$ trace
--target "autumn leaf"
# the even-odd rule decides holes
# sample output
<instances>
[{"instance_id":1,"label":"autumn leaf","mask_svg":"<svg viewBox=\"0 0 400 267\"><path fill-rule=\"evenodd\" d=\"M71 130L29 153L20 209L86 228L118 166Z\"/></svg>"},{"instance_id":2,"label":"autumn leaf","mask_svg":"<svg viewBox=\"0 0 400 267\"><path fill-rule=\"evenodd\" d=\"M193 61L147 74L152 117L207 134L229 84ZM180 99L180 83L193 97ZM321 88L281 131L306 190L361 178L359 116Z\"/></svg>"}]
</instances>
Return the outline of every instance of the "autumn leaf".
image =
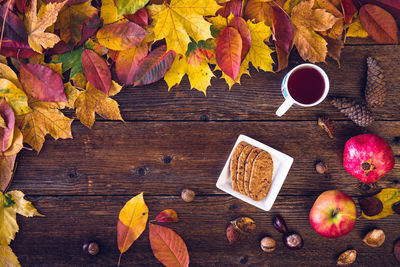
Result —
<instances>
[{"instance_id":1,"label":"autumn leaf","mask_svg":"<svg viewBox=\"0 0 400 267\"><path fill-rule=\"evenodd\" d=\"M187 74L190 83L191 89L196 89L202 92L206 95L206 90L211 84L211 79L214 75L209 66L206 60L201 60L198 64L194 65L188 63L188 60L185 56L177 55L169 71L165 74L164 79L168 86L169 91L174 85L179 85L183 77Z\"/></svg>"},{"instance_id":2,"label":"autumn leaf","mask_svg":"<svg viewBox=\"0 0 400 267\"><path fill-rule=\"evenodd\" d=\"M239 17L234 17L229 23L228 25L236 29L240 35L242 42L241 61L246 57L249 50L251 46L251 33L248 26L243 18Z\"/></svg>"},{"instance_id":3,"label":"autumn leaf","mask_svg":"<svg viewBox=\"0 0 400 267\"><path fill-rule=\"evenodd\" d=\"M85 48L92 50L98 54L98 55L103 56L109 53L109 49L103 46L99 43L90 38L90 39L87 40L84 45ZM113 52L118 53L120 52L112 50ZM115 58L112 58L113 61L115 61Z\"/></svg>"},{"instance_id":4,"label":"autumn leaf","mask_svg":"<svg viewBox=\"0 0 400 267\"><path fill-rule=\"evenodd\" d=\"M82 56L82 63L83 71L89 83L90 83L96 88L103 92L107 95L109 95L109 91L111 86L111 73L107 65L105 60L93 51L88 49L84 49Z\"/></svg>"},{"instance_id":5,"label":"autumn leaf","mask_svg":"<svg viewBox=\"0 0 400 267\"><path fill-rule=\"evenodd\" d=\"M178 54L184 55L191 37L197 42L201 40L206 40L212 37L210 29L211 24L204 19L204 16L213 16L220 7L214 0L172 0L169 4L155 5L151 5L148 7L149 15L154 19L152 24L154 35L154 40L160 40L165 38L167 45L167 49L175 51Z\"/></svg>"},{"instance_id":6,"label":"autumn leaf","mask_svg":"<svg viewBox=\"0 0 400 267\"><path fill-rule=\"evenodd\" d=\"M28 39L28 37L26 28L24 24L17 15L12 12L7 12L7 6L5 5L0 5L0 25L4 24L4 28L3 37L13 41L25 43ZM5 24L4 21L5 16L6 17L5 22Z\"/></svg>"},{"instance_id":7,"label":"autumn leaf","mask_svg":"<svg viewBox=\"0 0 400 267\"><path fill-rule=\"evenodd\" d=\"M344 49L344 44L343 40L337 39L328 38L326 39L327 43L328 55L329 56L335 60L338 64L340 67L340 57L343 47Z\"/></svg>"},{"instance_id":8,"label":"autumn leaf","mask_svg":"<svg viewBox=\"0 0 400 267\"><path fill-rule=\"evenodd\" d=\"M391 14L385 10L375 5L368 4L362 6L359 12L359 17L362 25L369 34L377 43L398 44L398 30L396 22Z\"/></svg>"},{"instance_id":9,"label":"autumn leaf","mask_svg":"<svg viewBox=\"0 0 400 267\"><path fill-rule=\"evenodd\" d=\"M133 14L125 15L124 16L124 17L133 22L143 27L147 27L149 22L148 13L146 8L142 8L138 10Z\"/></svg>"},{"instance_id":10,"label":"autumn leaf","mask_svg":"<svg viewBox=\"0 0 400 267\"><path fill-rule=\"evenodd\" d=\"M242 15L242 0L231 0L223 4L223 8L222 6L218 11L217 9L216 15L220 15L223 17L227 17L231 14L232 14L236 17L241 17Z\"/></svg>"},{"instance_id":11,"label":"autumn leaf","mask_svg":"<svg viewBox=\"0 0 400 267\"><path fill-rule=\"evenodd\" d=\"M256 227L255 221L252 219L248 217L240 217L236 219L232 221L231 220L231 224L235 226L235 228L239 230L244 233L249 233L253 231Z\"/></svg>"},{"instance_id":12,"label":"autumn leaf","mask_svg":"<svg viewBox=\"0 0 400 267\"><path fill-rule=\"evenodd\" d=\"M264 22L268 25L271 25L272 11L271 5L267 2L271 2L267 0L249 0L246 6L244 13L244 18L247 20L255 20L255 22Z\"/></svg>"},{"instance_id":13,"label":"autumn leaf","mask_svg":"<svg viewBox=\"0 0 400 267\"><path fill-rule=\"evenodd\" d=\"M147 33L144 29L135 23L131 22L123 22L121 23L117 23L104 26L97 32L96 36L99 43L105 47L114 50L118 51L130 49L134 47L139 44L143 40Z\"/></svg>"},{"instance_id":14,"label":"autumn leaf","mask_svg":"<svg viewBox=\"0 0 400 267\"><path fill-rule=\"evenodd\" d=\"M19 267L20 265L20 264L17 257L16 256L13 252L11 248L7 245L0 244L0 266L7 267Z\"/></svg>"},{"instance_id":15,"label":"autumn leaf","mask_svg":"<svg viewBox=\"0 0 400 267\"><path fill-rule=\"evenodd\" d=\"M25 199L25 195L22 191L10 191L5 194L7 196L11 199L13 203L11 207L15 210L15 212L26 217L40 216L44 216L38 212L31 202Z\"/></svg>"},{"instance_id":16,"label":"autumn leaf","mask_svg":"<svg viewBox=\"0 0 400 267\"><path fill-rule=\"evenodd\" d=\"M291 20L293 28L293 41L300 55L304 60L308 60L313 63L318 62L324 62L327 54L327 43L316 31L320 32L329 30L336 22L337 18L323 9L312 9L315 0L302 1L292 9L291 16Z\"/></svg>"},{"instance_id":17,"label":"autumn leaf","mask_svg":"<svg viewBox=\"0 0 400 267\"><path fill-rule=\"evenodd\" d=\"M139 64L144 57L148 54L148 49L147 44L142 44L134 48L122 51L118 55L115 61L115 70L119 81L125 85L130 86L134 84L135 75L138 69Z\"/></svg>"},{"instance_id":18,"label":"autumn leaf","mask_svg":"<svg viewBox=\"0 0 400 267\"><path fill-rule=\"evenodd\" d=\"M24 64L20 63L20 72L19 76L22 86L27 93L33 97L39 100L49 102L67 102L67 99L65 95L64 90L63 82L59 74L55 72L48 67L40 64L34 64L30 63Z\"/></svg>"},{"instance_id":19,"label":"autumn leaf","mask_svg":"<svg viewBox=\"0 0 400 267\"><path fill-rule=\"evenodd\" d=\"M353 37L364 38L368 37L368 34L363 27L358 17L355 19L353 19L353 22L347 26L346 37Z\"/></svg>"},{"instance_id":20,"label":"autumn leaf","mask_svg":"<svg viewBox=\"0 0 400 267\"><path fill-rule=\"evenodd\" d=\"M399 189L395 188L386 188L381 190L378 194L377 194L373 196L377 198L382 201L383 207L382 211L378 214L374 216L368 216L362 212L362 216L366 218L371 220L383 218L391 215L395 213L392 208L393 204L400 201L400 194Z\"/></svg>"},{"instance_id":21,"label":"autumn leaf","mask_svg":"<svg viewBox=\"0 0 400 267\"><path fill-rule=\"evenodd\" d=\"M28 98L24 91L22 89L18 88L16 84L12 83L9 79L0 78L0 97L5 97L8 103L13 109L16 115L19 115L24 114L31 111L31 110L28 105Z\"/></svg>"},{"instance_id":22,"label":"autumn leaf","mask_svg":"<svg viewBox=\"0 0 400 267\"><path fill-rule=\"evenodd\" d=\"M150 0L116 0L117 3L118 15L119 16L127 14L133 14L137 11L145 6L149 1Z\"/></svg>"},{"instance_id":23,"label":"autumn leaf","mask_svg":"<svg viewBox=\"0 0 400 267\"><path fill-rule=\"evenodd\" d=\"M158 222L178 222L178 216L176 211L172 209L167 209L162 211L157 215L156 220Z\"/></svg>"},{"instance_id":24,"label":"autumn leaf","mask_svg":"<svg viewBox=\"0 0 400 267\"><path fill-rule=\"evenodd\" d=\"M73 120L67 117L58 109L59 107L57 103L44 102L30 98L29 101L29 105L32 111L26 114L16 116L16 123L23 135L24 142L28 144L39 153L45 140L45 135L50 134L55 139L63 138L61 139L72 138L71 129L71 124Z\"/></svg>"},{"instance_id":25,"label":"autumn leaf","mask_svg":"<svg viewBox=\"0 0 400 267\"><path fill-rule=\"evenodd\" d=\"M277 70L278 72L283 69L287 67L288 63L288 59L292 46L293 34L293 30L288 15L283 11L281 7L277 6L272 6L272 25L275 44L278 60L278 66Z\"/></svg>"},{"instance_id":26,"label":"autumn leaf","mask_svg":"<svg viewBox=\"0 0 400 267\"><path fill-rule=\"evenodd\" d=\"M384 9L391 13L395 18L399 20L400 18L400 2L396 0L352 0L357 4L361 5L368 4L373 4L379 6Z\"/></svg>"},{"instance_id":27,"label":"autumn leaf","mask_svg":"<svg viewBox=\"0 0 400 267\"><path fill-rule=\"evenodd\" d=\"M30 46L26 43L17 42L3 37L3 41L1 47L0 53L5 56L10 57L28 58L33 55L38 54L38 53L32 50Z\"/></svg>"},{"instance_id":28,"label":"autumn leaf","mask_svg":"<svg viewBox=\"0 0 400 267\"><path fill-rule=\"evenodd\" d=\"M8 194L3 194L1 191L0 194L0 245L8 245L15 238L15 234L19 231L19 227L16 220L16 211L11 207L15 203L12 199Z\"/></svg>"},{"instance_id":29,"label":"autumn leaf","mask_svg":"<svg viewBox=\"0 0 400 267\"><path fill-rule=\"evenodd\" d=\"M169 228L153 224L149 224L149 237L152 250L154 255L160 262L166 266L180 266L185 267L189 266L189 256L187 248L185 243L181 237L171 229Z\"/></svg>"},{"instance_id":30,"label":"autumn leaf","mask_svg":"<svg viewBox=\"0 0 400 267\"><path fill-rule=\"evenodd\" d=\"M118 103L103 92L95 88L88 81L86 89L81 92L76 100L74 105L76 109L76 114L81 123L90 128L92 127L95 121L95 113L99 114L103 118L111 120L123 120L121 116Z\"/></svg>"},{"instance_id":31,"label":"autumn leaf","mask_svg":"<svg viewBox=\"0 0 400 267\"><path fill-rule=\"evenodd\" d=\"M16 156L16 154L8 156L1 156L0 159L0 191L5 191L9 185L11 181L13 175L14 167Z\"/></svg>"},{"instance_id":32,"label":"autumn leaf","mask_svg":"<svg viewBox=\"0 0 400 267\"><path fill-rule=\"evenodd\" d=\"M197 43L194 41L188 44L188 50L187 50L185 55L187 58L187 63L192 65L196 67L199 66L202 61L202 60L206 60L210 63L213 64L215 60L215 52L216 46L215 39L210 39L206 40L202 40Z\"/></svg>"},{"instance_id":33,"label":"autumn leaf","mask_svg":"<svg viewBox=\"0 0 400 267\"><path fill-rule=\"evenodd\" d=\"M223 72L234 80L238 75L241 62L242 43L242 39L239 33L235 28L231 27L226 27L219 36L216 51L216 57L217 63Z\"/></svg>"},{"instance_id":34,"label":"autumn leaf","mask_svg":"<svg viewBox=\"0 0 400 267\"><path fill-rule=\"evenodd\" d=\"M66 106L72 109L76 108L75 105L76 100L79 96L82 91L79 90L74 87L70 82L64 84L64 91L66 95L68 100L68 104Z\"/></svg>"},{"instance_id":35,"label":"autumn leaf","mask_svg":"<svg viewBox=\"0 0 400 267\"><path fill-rule=\"evenodd\" d=\"M120 211L119 217L117 225L117 235L118 247L121 253L119 263L121 258L122 253L126 252L133 243L143 232L145 230L148 218L148 213L149 211L143 197L143 192L142 192L129 200Z\"/></svg>"},{"instance_id":36,"label":"autumn leaf","mask_svg":"<svg viewBox=\"0 0 400 267\"><path fill-rule=\"evenodd\" d=\"M85 1L87 2L77 5L65 6L59 13L57 21L54 28L60 30L60 38L66 43L71 43L77 45L82 39L82 32L84 24L88 24L89 20L98 14L97 9L92 6L90 1Z\"/></svg>"},{"instance_id":37,"label":"autumn leaf","mask_svg":"<svg viewBox=\"0 0 400 267\"><path fill-rule=\"evenodd\" d=\"M81 47L79 48L74 50L63 54L57 55L52 58L52 62L57 63L62 63L62 71L63 73L71 69L70 73L70 77L72 80L78 76L76 75L82 74L83 76L82 59L82 54L84 49L85 48Z\"/></svg>"},{"instance_id":38,"label":"autumn leaf","mask_svg":"<svg viewBox=\"0 0 400 267\"><path fill-rule=\"evenodd\" d=\"M8 149L11 147L13 141L14 133L15 117L14 113L12 109L8 104L5 98L3 98L0 102L0 116L1 116L5 123L5 127L4 128L0 128L0 137L1 141L0 146L0 150L2 154Z\"/></svg>"},{"instance_id":39,"label":"autumn leaf","mask_svg":"<svg viewBox=\"0 0 400 267\"><path fill-rule=\"evenodd\" d=\"M134 86L147 85L155 82L161 79L166 73L170 68L173 63L175 56L176 55L174 51L166 51L167 47L164 45L157 48L151 52L145 57L143 59L140 63L136 72L134 82Z\"/></svg>"},{"instance_id":40,"label":"autumn leaf","mask_svg":"<svg viewBox=\"0 0 400 267\"><path fill-rule=\"evenodd\" d=\"M352 22L353 18L353 17L357 11L357 9L354 4L352 0L341 0L341 3L344 16L344 21L346 24L350 24Z\"/></svg>"},{"instance_id":41,"label":"autumn leaf","mask_svg":"<svg viewBox=\"0 0 400 267\"><path fill-rule=\"evenodd\" d=\"M37 0L32 0L26 11L26 21L28 33L28 42L31 48L38 53L42 53L42 48L51 48L60 41L59 37L53 33L45 32L46 29L55 23L57 19L58 13L65 4L67 0L60 3L50 3L42 6L37 14Z\"/></svg>"},{"instance_id":42,"label":"autumn leaf","mask_svg":"<svg viewBox=\"0 0 400 267\"><path fill-rule=\"evenodd\" d=\"M113 23L119 20L118 11L118 10L115 4L114 0L102 0L101 4L100 17L105 25Z\"/></svg>"}]
</instances>

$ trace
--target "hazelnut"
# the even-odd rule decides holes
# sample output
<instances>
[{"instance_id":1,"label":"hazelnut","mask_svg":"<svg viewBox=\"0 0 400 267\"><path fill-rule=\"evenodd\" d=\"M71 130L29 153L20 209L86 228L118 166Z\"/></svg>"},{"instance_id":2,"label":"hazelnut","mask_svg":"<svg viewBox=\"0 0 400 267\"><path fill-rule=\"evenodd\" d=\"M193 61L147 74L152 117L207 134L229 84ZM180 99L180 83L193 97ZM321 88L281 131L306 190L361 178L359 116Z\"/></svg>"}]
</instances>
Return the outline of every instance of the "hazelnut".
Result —
<instances>
[{"instance_id":1,"label":"hazelnut","mask_svg":"<svg viewBox=\"0 0 400 267\"><path fill-rule=\"evenodd\" d=\"M260 243L261 247L262 250L266 252L272 252L274 251L276 247L276 243L274 239L270 237L264 237L261 241Z\"/></svg>"},{"instance_id":2,"label":"hazelnut","mask_svg":"<svg viewBox=\"0 0 400 267\"><path fill-rule=\"evenodd\" d=\"M195 196L195 192L193 190L187 189L183 189L181 195L182 199L186 202L192 202L194 200Z\"/></svg>"},{"instance_id":3,"label":"hazelnut","mask_svg":"<svg viewBox=\"0 0 400 267\"><path fill-rule=\"evenodd\" d=\"M356 260L357 254L356 250L348 250L344 252L338 257L337 264L337 265L342 266L346 266L351 264Z\"/></svg>"},{"instance_id":4,"label":"hazelnut","mask_svg":"<svg viewBox=\"0 0 400 267\"><path fill-rule=\"evenodd\" d=\"M90 241L92 242L88 242L84 243L82 248L84 252L90 255L96 256L99 252L99 246L96 242Z\"/></svg>"},{"instance_id":5,"label":"hazelnut","mask_svg":"<svg viewBox=\"0 0 400 267\"><path fill-rule=\"evenodd\" d=\"M364 198L359 200L360 207L364 214L368 216L374 216L380 213L383 209L383 205L381 200L375 197L367 197L369 198Z\"/></svg>"},{"instance_id":6,"label":"hazelnut","mask_svg":"<svg viewBox=\"0 0 400 267\"><path fill-rule=\"evenodd\" d=\"M302 238L298 233L294 232L287 234L284 235L283 240L285 246L292 250L297 250L302 248L304 243L304 242Z\"/></svg>"},{"instance_id":7,"label":"hazelnut","mask_svg":"<svg viewBox=\"0 0 400 267\"><path fill-rule=\"evenodd\" d=\"M328 170L328 166L322 161L320 161L316 163L315 166L316 172L320 174L325 174Z\"/></svg>"},{"instance_id":8,"label":"hazelnut","mask_svg":"<svg viewBox=\"0 0 400 267\"><path fill-rule=\"evenodd\" d=\"M374 247L379 247L384 243L385 239L385 233L380 229L375 229L371 231L364 237L363 242L369 246Z\"/></svg>"}]
</instances>

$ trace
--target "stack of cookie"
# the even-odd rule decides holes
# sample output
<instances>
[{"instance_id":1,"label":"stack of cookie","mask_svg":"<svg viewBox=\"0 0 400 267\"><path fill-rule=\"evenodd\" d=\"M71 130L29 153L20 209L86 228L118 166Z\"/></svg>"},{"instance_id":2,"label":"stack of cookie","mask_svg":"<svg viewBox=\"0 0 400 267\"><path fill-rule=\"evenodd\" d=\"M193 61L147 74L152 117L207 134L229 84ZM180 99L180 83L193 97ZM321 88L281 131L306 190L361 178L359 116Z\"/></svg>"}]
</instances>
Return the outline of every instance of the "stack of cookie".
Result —
<instances>
[{"instance_id":1,"label":"stack of cookie","mask_svg":"<svg viewBox=\"0 0 400 267\"><path fill-rule=\"evenodd\" d=\"M230 164L230 168L232 184L232 188L236 191L248 196L254 200L259 201L266 197L270 188L273 170L273 162L270 154L262 149L253 146L245 142L240 142L236 147L232 156Z\"/></svg>"}]
</instances>

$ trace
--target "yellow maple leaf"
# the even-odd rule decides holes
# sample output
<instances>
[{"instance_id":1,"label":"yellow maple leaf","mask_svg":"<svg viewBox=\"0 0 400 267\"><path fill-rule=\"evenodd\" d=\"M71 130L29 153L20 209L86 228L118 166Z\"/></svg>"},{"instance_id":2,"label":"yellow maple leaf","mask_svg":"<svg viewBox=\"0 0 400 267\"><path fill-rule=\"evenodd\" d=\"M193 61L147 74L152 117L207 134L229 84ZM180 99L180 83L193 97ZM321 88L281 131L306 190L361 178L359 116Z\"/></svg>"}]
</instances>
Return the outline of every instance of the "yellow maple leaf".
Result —
<instances>
[{"instance_id":1,"label":"yellow maple leaf","mask_svg":"<svg viewBox=\"0 0 400 267\"><path fill-rule=\"evenodd\" d=\"M20 264L17 257L16 256L13 252L11 248L7 245L0 245L0 266L7 267L19 267L20 265Z\"/></svg>"},{"instance_id":2,"label":"yellow maple leaf","mask_svg":"<svg viewBox=\"0 0 400 267\"><path fill-rule=\"evenodd\" d=\"M119 120L123 121L120 112L118 103L103 92L95 88L88 83L87 84L86 90L80 93L79 97L75 100L76 114L81 123L90 128L92 127L95 121L95 113L106 119L113 120ZM115 88L111 90L115 93Z\"/></svg>"},{"instance_id":3,"label":"yellow maple leaf","mask_svg":"<svg viewBox=\"0 0 400 267\"><path fill-rule=\"evenodd\" d=\"M196 89L202 92L206 95L206 90L211 84L211 79L214 75L209 66L206 60L203 60L196 66L189 64L187 59L185 56L177 55L170 69L166 74L164 78L167 83L169 90L174 86L179 84L184 76L187 74L192 89Z\"/></svg>"},{"instance_id":4,"label":"yellow maple leaf","mask_svg":"<svg viewBox=\"0 0 400 267\"><path fill-rule=\"evenodd\" d=\"M59 109L60 105L56 103L46 102L40 101L29 97L29 105L32 110L30 113L16 116L16 123L23 135L24 142L29 144L39 153L45 140L45 135L50 134L54 139L63 138L61 139L72 138L71 128L71 124L73 120L65 116Z\"/></svg>"},{"instance_id":5,"label":"yellow maple leaf","mask_svg":"<svg viewBox=\"0 0 400 267\"><path fill-rule=\"evenodd\" d=\"M12 200L6 196L1 192L0 193L0 245L6 245L10 244L11 240L14 240L16 232L18 232L19 228L16 219L16 212L12 207Z\"/></svg>"},{"instance_id":6,"label":"yellow maple leaf","mask_svg":"<svg viewBox=\"0 0 400 267\"><path fill-rule=\"evenodd\" d=\"M338 19L333 15L324 9L312 9L314 4L314 0L302 1L293 8L291 14L291 19L293 30L293 41L300 55L304 60L308 60L313 63L318 62L324 62L327 54L327 43L322 36L321 37L316 31L322 32L331 29Z\"/></svg>"},{"instance_id":7,"label":"yellow maple leaf","mask_svg":"<svg viewBox=\"0 0 400 267\"><path fill-rule=\"evenodd\" d=\"M44 216L38 212L31 202L25 199L25 195L22 191L10 191L5 194L10 197L14 203L12 207L15 211L17 213L26 217L40 216Z\"/></svg>"},{"instance_id":8,"label":"yellow maple leaf","mask_svg":"<svg viewBox=\"0 0 400 267\"><path fill-rule=\"evenodd\" d=\"M172 50L179 54L184 55L187 50L190 37L196 41L205 40L212 37L210 29L211 24L204 19L204 16L208 16L215 15L216 12L220 7L215 0L172 0L169 5L165 2L160 5L152 5L148 7L149 16L153 18L153 22L152 24L155 40L159 40L165 38L168 50Z\"/></svg>"},{"instance_id":9,"label":"yellow maple leaf","mask_svg":"<svg viewBox=\"0 0 400 267\"><path fill-rule=\"evenodd\" d=\"M366 31L363 27L358 17L356 18L354 18L351 24L347 26L346 37L351 37L366 38L368 37L368 33Z\"/></svg>"},{"instance_id":10,"label":"yellow maple leaf","mask_svg":"<svg viewBox=\"0 0 400 267\"><path fill-rule=\"evenodd\" d=\"M242 83L240 82L242 75L246 75L250 76L250 74L248 66L248 60L247 63L242 63L240 67L238 77L237 75L236 80L234 80L230 77L224 73L222 72L220 79L224 79L227 84L228 84L229 90L231 89L234 84L238 84ZM214 70L221 70L218 66L217 64Z\"/></svg>"},{"instance_id":11,"label":"yellow maple leaf","mask_svg":"<svg viewBox=\"0 0 400 267\"><path fill-rule=\"evenodd\" d=\"M50 3L42 6L37 14L37 0L32 0L30 4L26 10L26 24L28 32L28 42L30 47L35 51L42 54L42 48L51 48L60 41L59 37L53 33L45 32L46 29L51 26L55 23L57 19L58 13L64 5L68 0L58 3Z\"/></svg>"}]
</instances>

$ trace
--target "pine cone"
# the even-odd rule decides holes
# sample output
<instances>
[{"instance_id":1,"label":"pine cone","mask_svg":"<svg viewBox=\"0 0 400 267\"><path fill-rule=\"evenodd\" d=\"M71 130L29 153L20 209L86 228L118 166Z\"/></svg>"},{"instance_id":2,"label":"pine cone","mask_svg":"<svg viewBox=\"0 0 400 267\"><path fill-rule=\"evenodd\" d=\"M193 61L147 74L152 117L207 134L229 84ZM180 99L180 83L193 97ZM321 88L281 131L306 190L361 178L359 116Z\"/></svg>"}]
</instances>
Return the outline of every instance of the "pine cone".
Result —
<instances>
[{"instance_id":1,"label":"pine cone","mask_svg":"<svg viewBox=\"0 0 400 267\"><path fill-rule=\"evenodd\" d=\"M344 97L340 98L341 97L335 97L330 99L330 103L337 108L338 108L339 111L343 113L358 125L362 127L366 127L370 125L373 121L374 120L372 114L372 113L365 104L358 103L356 100L349 98Z\"/></svg>"},{"instance_id":2,"label":"pine cone","mask_svg":"<svg viewBox=\"0 0 400 267\"><path fill-rule=\"evenodd\" d=\"M384 75L382 69L374 58L368 56L367 61L368 70L367 73L367 81L365 91L365 97L367 104L370 108L375 107L383 107L387 94L386 83L384 80Z\"/></svg>"}]
</instances>

